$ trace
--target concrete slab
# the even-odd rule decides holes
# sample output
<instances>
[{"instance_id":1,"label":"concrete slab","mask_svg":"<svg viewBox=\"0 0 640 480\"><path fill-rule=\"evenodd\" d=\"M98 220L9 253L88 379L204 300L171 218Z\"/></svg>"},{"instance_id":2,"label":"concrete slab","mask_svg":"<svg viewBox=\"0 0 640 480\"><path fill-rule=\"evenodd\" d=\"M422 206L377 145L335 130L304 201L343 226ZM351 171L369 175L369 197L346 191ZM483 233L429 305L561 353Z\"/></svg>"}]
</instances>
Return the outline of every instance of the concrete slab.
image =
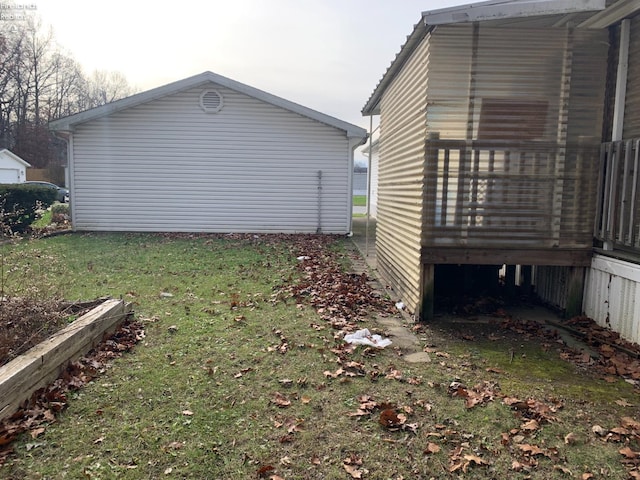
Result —
<instances>
[{"instance_id":1,"label":"concrete slab","mask_svg":"<svg viewBox=\"0 0 640 480\"><path fill-rule=\"evenodd\" d=\"M424 352L415 352L417 353L413 353L403 356L404 360L409 363L431 363L431 358L428 353Z\"/></svg>"}]
</instances>

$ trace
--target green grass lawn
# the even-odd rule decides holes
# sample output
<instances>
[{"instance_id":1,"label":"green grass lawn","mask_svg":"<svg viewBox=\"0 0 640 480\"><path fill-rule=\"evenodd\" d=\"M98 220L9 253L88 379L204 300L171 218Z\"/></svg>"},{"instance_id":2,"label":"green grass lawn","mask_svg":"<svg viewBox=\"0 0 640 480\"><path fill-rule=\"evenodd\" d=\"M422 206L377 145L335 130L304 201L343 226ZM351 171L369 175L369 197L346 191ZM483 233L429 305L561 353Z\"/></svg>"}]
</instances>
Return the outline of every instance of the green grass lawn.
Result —
<instances>
[{"instance_id":1,"label":"green grass lawn","mask_svg":"<svg viewBox=\"0 0 640 480\"><path fill-rule=\"evenodd\" d=\"M354 195L353 198L353 206L366 206L366 195Z\"/></svg>"},{"instance_id":2,"label":"green grass lawn","mask_svg":"<svg viewBox=\"0 0 640 480\"><path fill-rule=\"evenodd\" d=\"M32 225L32 227L36 229L40 229L44 228L50 224L52 220L52 213L50 209L49 210L45 210L39 217Z\"/></svg>"},{"instance_id":3,"label":"green grass lawn","mask_svg":"<svg viewBox=\"0 0 640 480\"><path fill-rule=\"evenodd\" d=\"M23 435L15 445L15 456L0 469L0 478L23 479L147 479L151 478L228 479L369 479L460 478L567 479L593 472L593 478L627 478L618 450L625 445L597 437L591 430L596 423L608 430L618 426L621 416L637 414L639 398L626 382L605 383L559 359L555 348L517 337L514 344L484 339L470 341L449 330L426 326L418 334L421 348L431 351L431 363L410 364L394 346L376 352L359 347L349 355L325 318L331 313L331 304L319 313L307 302L275 296L280 287L296 283L301 274L296 257L307 254L315 244L312 238L294 243L281 239L129 234L73 234L2 246L4 295L26 295L36 287L39 295L59 295L71 300L112 295L134 303L136 317L146 325L146 339L70 399L69 406L40 436ZM447 388L454 379L472 386L487 380L501 395L535 399L556 409L553 420L535 429L522 427L529 420L501 402L500 395L473 408L465 408L465 397L451 397ZM339 240L317 254L338 265L350 262L347 240ZM387 429L378 422L385 407L407 418L402 427ZM375 327L366 310L361 310L358 327ZM311 282L307 295L312 295L319 282ZM335 289L335 299L348 293ZM533 453L521 445L537 446Z\"/></svg>"}]
</instances>

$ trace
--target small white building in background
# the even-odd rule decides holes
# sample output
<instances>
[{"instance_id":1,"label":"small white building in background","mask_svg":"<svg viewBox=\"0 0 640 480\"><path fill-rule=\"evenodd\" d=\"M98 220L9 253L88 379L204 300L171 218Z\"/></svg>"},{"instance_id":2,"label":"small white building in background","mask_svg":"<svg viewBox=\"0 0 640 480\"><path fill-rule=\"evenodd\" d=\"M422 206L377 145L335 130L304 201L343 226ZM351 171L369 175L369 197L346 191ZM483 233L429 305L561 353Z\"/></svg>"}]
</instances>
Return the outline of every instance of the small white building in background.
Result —
<instances>
[{"instance_id":1,"label":"small white building in background","mask_svg":"<svg viewBox=\"0 0 640 480\"><path fill-rule=\"evenodd\" d=\"M53 122L49 128L67 138L69 184L73 225L76 230L122 231L261 232L346 234L351 231L352 187L354 149L364 143L368 133L362 128L211 72L200 74Z\"/></svg>"},{"instance_id":2,"label":"small white building in background","mask_svg":"<svg viewBox=\"0 0 640 480\"><path fill-rule=\"evenodd\" d=\"M7 149L2 149L0 152L0 183L7 184L22 183L26 181L26 168L30 167L31 165L20 157Z\"/></svg>"}]
</instances>

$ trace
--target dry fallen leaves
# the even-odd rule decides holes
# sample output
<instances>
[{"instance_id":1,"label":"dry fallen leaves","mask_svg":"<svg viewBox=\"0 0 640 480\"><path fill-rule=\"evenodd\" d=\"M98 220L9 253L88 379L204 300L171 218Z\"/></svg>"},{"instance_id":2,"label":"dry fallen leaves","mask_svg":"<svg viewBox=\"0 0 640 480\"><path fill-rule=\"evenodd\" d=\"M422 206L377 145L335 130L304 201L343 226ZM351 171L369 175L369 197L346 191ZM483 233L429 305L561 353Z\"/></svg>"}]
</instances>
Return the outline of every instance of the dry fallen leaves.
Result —
<instances>
[{"instance_id":1,"label":"dry fallen leaves","mask_svg":"<svg viewBox=\"0 0 640 480\"><path fill-rule=\"evenodd\" d=\"M102 373L109 362L129 351L145 336L142 323L134 322L129 319L122 324L110 337L102 342L86 356L72 362L68 365L59 378L47 386L36 391L25 405L14 414L0 423L0 466L12 452L10 444L21 432L36 430L55 420L55 415L65 409L67 405L67 393L77 390Z\"/></svg>"},{"instance_id":2,"label":"dry fallen leaves","mask_svg":"<svg viewBox=\"0 0 640 480\"><path fill-rule=\"evenodd\" d=\"M279 392L275 392L272 397L271 402L272 403L280 408L285 408L291 405L291 401L284 395Z\"/></svg>"},{"instance_id":3,"label":"dry fallen leaves","mask_svg":"<svg viewBox=\"0 0 640 480\"><path fill-rule=\"evenodd\" d=\"M424 451L425 454L432 454L437 453L441 451L441 447L433 442L428 442L427 447Z\"/></svg>"},{"instance_id":4,"label":"dry fallen leaves","mask_svg":"<svg viewBox=\"0 0 640 480\"><path fill-rule=\"evenodd\" d=\"M492 401L499 392L499 387L494 383L485 381L477 384L472 388L468 388L460 382L454 381L449 385L448 390L449 394L453 397L460 397L465 398L465 406L469 409L482 404Z\"/></svg>"},{"instance_id":5,"label":"dry fallen leaves","mask_svg":"<svg viewBox=\"0 0 640 480\"><path fill-rule=\"evenodd\" d=\"M362 479L364 474L368 473L368 469L362 468L363 462L362 458L354 454L352 454L343 460L343 467L348 474L353 478L358 479Z\"/></svg>"},{"instance_id":6,"label":"dry fallen leaves","mask_svg":"<svg viewBox=\"0 0 640 480\"><path fill-rule=\"evenodd\" d=\"M464 446L459 446L450 453L449 464L449 472L453 473L462 470L463 473L467 473L468 469L472 466L482 466L490 464L478 455L471 453L464 453Z\"/></svg>"},{"instance_id":7,"label":"dry fallen leaves","mask_svg":"<svg viewBox=\"0 0 640 480\"><path fill-rule=\"evenodd\" d=\"M406 416L402 414L397 414L394 410L390 409L386 409L381 412L379 419L379 423L384 427L391 430L398 429L406 422Z\"/></svg>"}]
</instances>

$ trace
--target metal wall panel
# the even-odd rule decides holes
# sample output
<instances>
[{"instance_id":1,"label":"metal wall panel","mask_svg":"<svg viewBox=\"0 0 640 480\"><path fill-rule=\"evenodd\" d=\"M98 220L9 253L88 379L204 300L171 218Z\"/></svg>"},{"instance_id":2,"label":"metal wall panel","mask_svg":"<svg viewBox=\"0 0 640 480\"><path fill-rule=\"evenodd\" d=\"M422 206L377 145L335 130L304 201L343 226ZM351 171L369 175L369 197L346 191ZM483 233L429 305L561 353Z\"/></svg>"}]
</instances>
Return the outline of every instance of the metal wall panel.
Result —
<instances>
[{"instance_id":1,"label":"metal wall panel","mask_svg":"<svg viewBox=\"0 0 640 480\"><path fill-rule=\"evenodd\" d=\"M425 129L425 112L427 93L427 74L429 67L429 36L417 48L384 94L381 105L380 128L380 142L377 218L376 249L378 268L383 277L391 284L411 312L418 312L421 284L421 263L420 256L423 194Z\"/></svg>"},{"instance_id":2,"label":"metal wall panel","mask_svg":"<svg viewBox=\"0 0 640 480\"><path fill-rule=\"evenodd\" d=\"M349 231L350 181L351 170L349 142L345 132L226 88L217 87L225 104L219 113L206 113L199 106L199 95L210 85L175 94L80 125L73 136L73 161L71 167L73 194L74 227L80 230L241 232L315 232L320 225L322 233L345 233Z\"/></svg>"},{"instance_id":3,"label":"metal wall panel","mask_svg":"<svg viewBox=\"0 0 640 480\"><path fill-rule=\"evenodd\" d=\"M594 255L591 267L588 273L584 297L584 308L585 314L596 321L599 325L609 328L618 333L626 340L636 343L640 343L640 266L632 263L601 255Z\"/></svg>"},{"instance_id":4,"label":"metal wall panel","mask_svg":"<svg viewBox=\"0 0 640 480\"><path fill-rule=\"evenodd\" d=\"M566 309L569 290L570 267L564 267L536 266L534 279L535 291L537 295L544 303L562 311Z\"/></svg>"}]
</instances>

